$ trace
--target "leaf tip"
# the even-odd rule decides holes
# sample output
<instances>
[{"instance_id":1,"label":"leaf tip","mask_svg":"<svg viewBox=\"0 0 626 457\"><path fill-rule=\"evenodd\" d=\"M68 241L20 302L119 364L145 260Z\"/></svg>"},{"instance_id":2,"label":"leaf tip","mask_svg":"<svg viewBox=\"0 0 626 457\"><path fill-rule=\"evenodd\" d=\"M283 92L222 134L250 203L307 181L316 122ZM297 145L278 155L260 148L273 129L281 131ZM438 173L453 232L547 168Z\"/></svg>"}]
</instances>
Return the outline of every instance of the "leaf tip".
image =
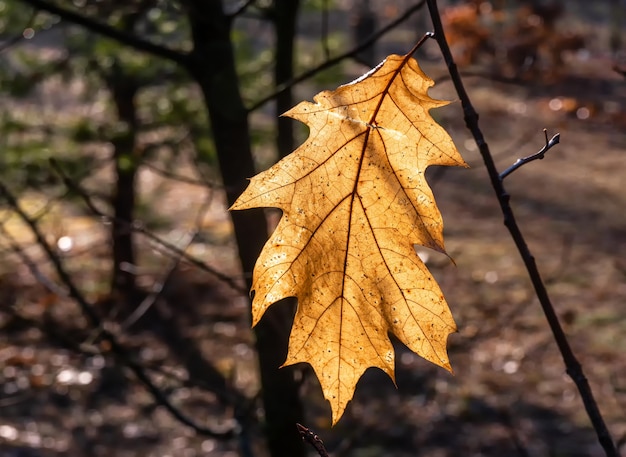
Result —
<instances>
[{"instance_id":1,"label":"leaf tip","mask_svg":"<svg viewBox=\"0 0 626 457\"><path fill-rule=\"evenodd\" d=\"M331 427L334 427L338 422L344 414L348 404L352 400L350 400L344 405L333 405L332 401L331 400L327 398L327 401L330 403L331 407Z\"/></svg>"},{"instance_id":2,"label":"leaf tip","mask_svg":"<svg viewBox=\"0 0 626 457\"><path fill-rule=\"evenodd\" d=\"M242 201L243 192L228 209L228 211L233 211L238 210L249 209L245 202Z\"/></svg>"}]
</instances>

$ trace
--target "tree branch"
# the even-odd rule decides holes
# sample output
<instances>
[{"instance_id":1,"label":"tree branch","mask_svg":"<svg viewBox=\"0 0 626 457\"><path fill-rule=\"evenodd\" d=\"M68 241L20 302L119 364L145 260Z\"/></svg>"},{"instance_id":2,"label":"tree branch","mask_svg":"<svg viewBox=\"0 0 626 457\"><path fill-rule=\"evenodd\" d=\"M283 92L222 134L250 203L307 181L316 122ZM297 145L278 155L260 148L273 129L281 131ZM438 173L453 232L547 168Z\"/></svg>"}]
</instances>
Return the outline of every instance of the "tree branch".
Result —
<instances>
[{"instance_id":1,"label":"tree branch","mask_svg":"<svg viewBox=\"0 0 626 457\"><path fill-rule=\"evenodd\" d=\"M125 319L120 328L127 329L139 320L154 304L162 293L166 285L179 265L182 258L180 255L171 260L162 279L155 281L152 287L152 291L148 294L131 314ZM186 235L185 248L180 250L184 253L188 247L199 233L201 229L203 220L210 205L211 197L209 196L202 204L197 214L195 227Z\"/></svg>"},{"instance_id":2,"label":"tree branch","mask_svg":"<svg viewBox=\"0 0 626 457\"><path fill-rule=\"evenodd\" d=\"M478 123L478 116L465 89L445 36L436 0L426 0L435 32L435 37L440 48L463 108L466 125L474 138L481 154L492 185L504 216L504 223L511 235L522 258L534 288L565 364L567 373L575 383L581 395L586 410L596 432L600 443L608 457L618 457L616 447L603 419L581 365L574 354L565 335L532 255L520 230L509 202L510 197L506 191L491 154Z\"/></svg>"},{"instance_id":3,"label":"tree branch","mask_svg":"<svg viewBox=\"0 0 626 457\"><path fill-rule=\"evenodd\" d=\"M135 361L129 356L127 351L117 339L106 327L92 306L74 283L70 275L65 269L60 259L46 240L38 225L22 208L16 198L4 183L0 181L0 193L8 203L11 208L28 227L34 235L38 244L47 256L60 280L67 289L67 293L63 295L72 299L77 303L92 327L99 329L100 336L109 343L112 353L127 366L150 393L156 402L164 407L181 423L195 430L198 434L219 439L229 439L235 436L235 430L216 431L196 423L171 403L169 399L152 381L141 365Z\"/></svg>"},{"instance_id":4,"label":"tree branch","mask_svg":"<svg viewBox=\"0 0 626 457\"><path fill-rule=\"evenodd\" d=\"M107 24L98 21L76 12L56 5L45 0L19 0L37 9L42 10L58 16L62 19L69 22L133 48L151 55L172 61L186 68L190 60L187 54L152 42L135 35L124 32Z\"/></svg>"},{"instance_id":5,"label":"tree branch","mask_svg":"<svg viewBox=\"0 0 626 457\"><path fill-rule=\"evenodd\" d=\"M141 164L154 173L162 177L179 182L196 186L207 188L207 182L202 180L189 177L175 173L165 169L160 168L152 163L146 161ZM215 188L219 186L216 185L211 185L211 188Z\"/></svg>"},{"instance_id":6,"label":"tree branch","mask_svg":"<svg viewBox=\"0 0 626 457\"><path fill-rule=\"evenodd\" d=\"M403 14L399 16L393 21L378 31L365 41L356 47L344 53L325 61L320 65L309 70L287 82L279 86L275 92L254 103L248 110L249 113L255 111L274 99L279 95L295 85L313 77L322 71L332 67L344 60L348 58L354 58L358 54L372 45L387 33L393 30L400 24L405 21L425 4L427 0L421 0L406 10Z\"/></svg>"},{"instance_id":7,"label":"tree branch","mask_svg":"<svg viewBox=\"0 0 626 457\"><path fill-rule=\"evenodd\" d=\"M129 228L143 235L177 256L195 266L211 274L228 285L235 291L245 296L248 295L248 291L235 279L213 268L199 259L189 254L175 245L164 240L145 228L139 223L129 223L125 221ZM50 159L50 164L62 179L66 187L77 194L83 201L87 207L94 215L105 218L108 220L114 220L112 216L99 209L94 203L91 196L86 193L81 187L70 179L59 166L58 162L54 159Z\"/></svg>"},{"instance_id":8,"label":"tree branch","mask_svg":"<svg viewBox=\"0 0 626 457\"><path fill-rule=\"evenodd\" d=\"M518 159L516 162L504 171L499 174L499 179L502 181L509 175L526 164L535 160L541 160L545 157L545 153L550 149L560 142L560 134L558 133L548 140L547 134L547 130L544 129L545 138L546 142L544 146L536 153L529 156Z\"/></svg>"},{"instance_id":9,"label":"tree branch","mask_svg":"<svg viewBox=\"0 0 626 457\"><path fill-rule=\"evenodd\" d=\"M67 291L46 276L39 268L37 264L19 245L12 235L6 229L3 222L0 226L0 232L6 239L8 241L10 250L21 259L31 273L33 277L49 291L54 294L60 297L63 296L67 296Z\"/></svg>"}]
</instances>

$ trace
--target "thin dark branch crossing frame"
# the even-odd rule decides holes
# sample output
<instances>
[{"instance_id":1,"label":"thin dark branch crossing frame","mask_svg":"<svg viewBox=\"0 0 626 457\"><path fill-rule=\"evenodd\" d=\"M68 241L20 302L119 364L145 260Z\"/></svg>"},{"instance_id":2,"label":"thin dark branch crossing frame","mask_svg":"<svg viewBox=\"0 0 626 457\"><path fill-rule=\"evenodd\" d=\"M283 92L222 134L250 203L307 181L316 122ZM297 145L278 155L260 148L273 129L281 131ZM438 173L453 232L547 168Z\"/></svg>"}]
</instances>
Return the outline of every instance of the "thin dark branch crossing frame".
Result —
<instances>
[{"instance_id":1,"label":"thin dark branch crossing frame","mask_svg":"<svg viewBox=\"0 0 626 457\"><path fill-rule=\"evenodd\" d=\"M550 141L546 141L546 146L535 157L520 163L503 176L499 173L478 122L478 115L470 100L444 34L442 23L436 0L426 0L434 29L435 37L445 61L456 91L461 101L466 125L476 142L504 217L504 224L509 231L521 256L564 362L567 373L574 382L582 398L586 411L595 430L600 444L603 448L607 457L619 457L615 444L601 414L581 365L574 355L549 296L533 256L517 223L510 202L510 195L506 192L503 182L504 177L530 161L541 158L548 148ZM554 146L560 137L554 136Z\"/></svg>"},{"instance_id":2,"label":"thin dark branch crossing frame","mask_svg":"<svg viewBox=\"0 0 626 457\"><path fill-rule=\"evenodd\" d=\"M93 328L99 330L99 337L109 343L111 353L121 361L135 376L144 386L152 396L156 403L161 405L175 418L181 423L191 428L200 435L225 440L230 439L237 435L237 429L215 430L198 424L175 406L168 397L152 380L141 365L130 356L127 350L118 340L116 336L107 329L105 324L100 318L93 307L74 283L69 273L65 268L61 261L45 238L38 225L22 208L17 199L5 184L0 180L0 195L6 200L10 207L28 227L35 237L37 243L43 250L46 256L51 263L60 281L65 287L66 291L63 295L68 297L75 301Z\"/></svg>"}]
</instances>

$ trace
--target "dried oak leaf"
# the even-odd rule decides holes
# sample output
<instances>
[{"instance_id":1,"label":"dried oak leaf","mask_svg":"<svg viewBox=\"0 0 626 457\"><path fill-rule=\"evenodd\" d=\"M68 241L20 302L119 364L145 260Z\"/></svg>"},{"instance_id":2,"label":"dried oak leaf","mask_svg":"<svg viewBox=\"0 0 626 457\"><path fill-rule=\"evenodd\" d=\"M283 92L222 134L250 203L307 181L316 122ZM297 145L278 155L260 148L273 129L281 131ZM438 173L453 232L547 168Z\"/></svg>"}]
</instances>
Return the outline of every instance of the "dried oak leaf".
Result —
<instances>
[{"instance_id":1,"label":"dried oak leaf","mask_svg":"<svg viewBox=\"0 0 626 457\"><path fill-rule=\"evenodd\" d=\"M378 367L394 379L394 349L387 333L392 333L416 354L451 371L446 349L448 335L457 328L439 287L414 250L415 243L444 253L442 218L423 174L430 164L466 166L446 131L432 119L428 110L448 103L430 98L426 92L433 84L410 56L392 55L369 73L349 84L317 95L314 103L303 102L284 114L308 124L311 132L306 142L290 155L254 178L232 208L275 207L284 211L279 224L260 255L253 273L253 326L257 323L270 305L284 298L295 296L298 302L285 365L306 361L314 368L332 410L334 425L352 397L358 380L369 366Z\"/></svg>"}]
</instances>

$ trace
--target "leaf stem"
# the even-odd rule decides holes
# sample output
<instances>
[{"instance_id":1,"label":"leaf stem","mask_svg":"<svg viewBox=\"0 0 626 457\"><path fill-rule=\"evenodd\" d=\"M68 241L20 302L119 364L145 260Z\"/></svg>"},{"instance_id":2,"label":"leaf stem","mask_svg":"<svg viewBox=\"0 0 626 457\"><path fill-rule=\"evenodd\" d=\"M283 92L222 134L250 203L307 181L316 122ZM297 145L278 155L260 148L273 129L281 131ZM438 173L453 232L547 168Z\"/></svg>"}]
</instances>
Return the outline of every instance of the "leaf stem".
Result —
<instances>
[{"instance_id":1,"label":"leaf stem","mask_svg":"<svg viewBox=\"0 0 626 457\"><path fill-rule=\"evenodd\" d=\"M416 44L409 52L407 55L410 56L416 52L427 40L431 38L435 38L435 36L434 32L426 32L422 37Z\"/></svg>"},{"instance_id":2,"label":"leaf stem","mask_svg":"<svg viewBox=\"0 0 626 457\"><path fill-rule=\"evenodd\" d=\"M510 197L504 187L502 178L498 172L488 146L479 127L477 114L464 87L461 77L453 58L445 36L436 0L426 0L433 25L436 39L448 68L449 73L462 104L466 125L475 139L504 216L504 224L508 229L519 251L524 263L565 364L567 374L572 378L580 393L587 413L596 432L599 442L603 448L607 457L619 457L613 440L600 412L588 382L583 372L581 365L575 356L571 348L557 316L535 262L535 258L530 251L515 219L513 211L509 203Z\"/></svg>"}]
</instances>

